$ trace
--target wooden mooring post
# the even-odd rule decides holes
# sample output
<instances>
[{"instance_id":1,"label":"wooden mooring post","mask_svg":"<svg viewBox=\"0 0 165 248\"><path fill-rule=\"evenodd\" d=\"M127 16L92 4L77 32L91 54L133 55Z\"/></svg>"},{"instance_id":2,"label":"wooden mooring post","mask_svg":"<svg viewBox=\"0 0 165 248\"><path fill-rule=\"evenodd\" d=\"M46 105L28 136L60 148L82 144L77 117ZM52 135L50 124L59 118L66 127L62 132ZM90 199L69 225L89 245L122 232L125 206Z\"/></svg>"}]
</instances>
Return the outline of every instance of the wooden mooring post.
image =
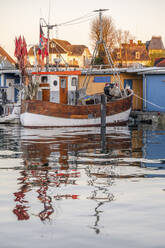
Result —
<instances>
[{"instance_id":1,"label":"wooden mooring post","mask_svg":"<svg viewBox=\"0 0 165 248\"><path fill-rule=\"evenodd\" d=\"M106 152L106 97L103 93L103 95L101 95L101 152L104 153Z\"/></svg>"}]
</instances>

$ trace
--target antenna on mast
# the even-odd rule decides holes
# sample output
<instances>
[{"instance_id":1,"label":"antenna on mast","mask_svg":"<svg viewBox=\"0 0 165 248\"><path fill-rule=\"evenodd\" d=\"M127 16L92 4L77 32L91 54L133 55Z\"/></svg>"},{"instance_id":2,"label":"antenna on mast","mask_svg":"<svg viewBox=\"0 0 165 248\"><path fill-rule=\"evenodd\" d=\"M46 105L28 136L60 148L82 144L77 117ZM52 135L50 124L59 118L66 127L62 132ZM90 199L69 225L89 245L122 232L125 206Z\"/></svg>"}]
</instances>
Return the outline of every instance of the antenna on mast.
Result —
<instances>
[{"instance_id":1,"label":"antenna on mast","mask_svg":"<svg viewBox=\"0 0 165 248\"><path fill-rule=\"evenodd\" d=\"M41 24L42 27L46 27L47 29L47 48L48 54L46 58L46 68L48 72L49 69L49 44L50 34L50 30L54 28L52 27L57 27L58 25L57 24L51 25L50 24L46 22L44 18L40 18L40 24L42 20L43 24Z\"/></svg>"},{"instance_id":2,"label":"antenna on mast","mask_svg":"<svg viewBox=\"0 0 165 248\"><path fill-rule=\"evenodd\" d=\"M49 0L49 6L48 19L48 26L50 23L50 12L51 0Z\"/></svg>"},{"instance_id":3,"label":"antenna on mast","mask_svg":"<svg viewBox=\"0 0 165 248\"><path fill-rule=\"evenodd\" d=\"M100 31L100 45L103 41L102 28L102 12L108 11L110 9L100 9L92 11L95 12L99 12L99 17Z\"/></svg>"}]
</instances>

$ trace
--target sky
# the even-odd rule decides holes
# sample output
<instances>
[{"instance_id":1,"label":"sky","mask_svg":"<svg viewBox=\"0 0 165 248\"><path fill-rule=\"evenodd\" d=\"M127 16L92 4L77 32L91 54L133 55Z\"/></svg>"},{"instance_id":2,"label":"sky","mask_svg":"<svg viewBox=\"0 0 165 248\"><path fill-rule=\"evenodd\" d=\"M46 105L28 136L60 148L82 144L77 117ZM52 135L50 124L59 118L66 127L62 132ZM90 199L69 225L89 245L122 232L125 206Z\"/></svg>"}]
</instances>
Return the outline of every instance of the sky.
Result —
<instances>
[{"instance_id":1,"label":"sky","mask_svg":"<svg viewBox=\"0 0 165 248\"><path fill-rule=\"evenodd\" d=\"M90 28L90 24L96 13L92 11L99 9L110 9L103 14L112 18L117 29L128 30L138 40L142 40L143 43L151 39L152 36L161 36L165 46L164 10L165 12L165 0L96 0L22 0L0 0L0 46L3 47L14 59L14 52L15 46L14 39L20 35L25 37L28 47L33 44L37 44L39 41L39 22L40 18L44 18L46 22L53 25L67 22L89 14L89 18L79 21L75 25L59 26L55 30L55 27L50 33L50 38L55 38L67 40L72 44L87 45L91 50L91 43L89 38Z\"/></svg>"}]
</instances>

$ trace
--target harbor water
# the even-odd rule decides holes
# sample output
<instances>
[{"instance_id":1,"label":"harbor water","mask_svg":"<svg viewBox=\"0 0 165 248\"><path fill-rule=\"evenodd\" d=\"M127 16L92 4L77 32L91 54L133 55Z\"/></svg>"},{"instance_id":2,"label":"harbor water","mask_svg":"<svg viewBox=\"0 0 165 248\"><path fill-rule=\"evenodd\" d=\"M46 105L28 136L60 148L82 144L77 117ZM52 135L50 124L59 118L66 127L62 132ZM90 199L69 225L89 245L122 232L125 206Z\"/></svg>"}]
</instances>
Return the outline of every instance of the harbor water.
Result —
<instances>
[{"instance_id":1,"label":"harbor water","mask_svg":"<svg viewBox=\"0 0 165 248\"><path fill-rule=\"evenodd\" d=\"M0 186L0 248L21 248L38 247L43 248L66 247L79 248L83 247L144 248L164 248L165 210L165 128L148 125L133 127L107 127L105 137L101 137L99 127L95 128L24 128L17 125L0 125L0 169L1 175Z\"/></svg>"}]
</instances>

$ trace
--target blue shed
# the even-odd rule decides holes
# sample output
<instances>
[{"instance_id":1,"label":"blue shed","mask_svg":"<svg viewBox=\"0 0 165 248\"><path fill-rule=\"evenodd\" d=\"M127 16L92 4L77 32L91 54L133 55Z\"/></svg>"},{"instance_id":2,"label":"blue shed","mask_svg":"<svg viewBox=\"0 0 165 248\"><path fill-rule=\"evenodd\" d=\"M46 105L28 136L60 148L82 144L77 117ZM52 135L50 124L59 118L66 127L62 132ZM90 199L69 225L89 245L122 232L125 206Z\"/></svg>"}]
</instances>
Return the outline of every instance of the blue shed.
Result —
<instances>
[{"instance_id":1,"label":"blue shed","mask_svg":"<svg viewBox=\"0 0 165 248\"><path fill-rule=\"evenodd\" d=\"M0 91L5 90L7 94L7 99L10 104L10 102L12 103L17 102L18 98L17 100L18 92L19 92L18 87L20 84L20 74L19 70L15 70L15 69L13 70L0 70Z\"/></svg>"},{"instance_id":2,"label":"blue shed","mask_svg":"<svg viewBox=\"0 0 165 248\"><path fill-rule=\"evenodd\" d=\"M143 100L144 98L143 105L143 109L144 111L153 112L151 111L165 112L165 69L156 68L156 69L153 70L153 69L146 72L143 72Z\"/></svg>"}]
</instances>

